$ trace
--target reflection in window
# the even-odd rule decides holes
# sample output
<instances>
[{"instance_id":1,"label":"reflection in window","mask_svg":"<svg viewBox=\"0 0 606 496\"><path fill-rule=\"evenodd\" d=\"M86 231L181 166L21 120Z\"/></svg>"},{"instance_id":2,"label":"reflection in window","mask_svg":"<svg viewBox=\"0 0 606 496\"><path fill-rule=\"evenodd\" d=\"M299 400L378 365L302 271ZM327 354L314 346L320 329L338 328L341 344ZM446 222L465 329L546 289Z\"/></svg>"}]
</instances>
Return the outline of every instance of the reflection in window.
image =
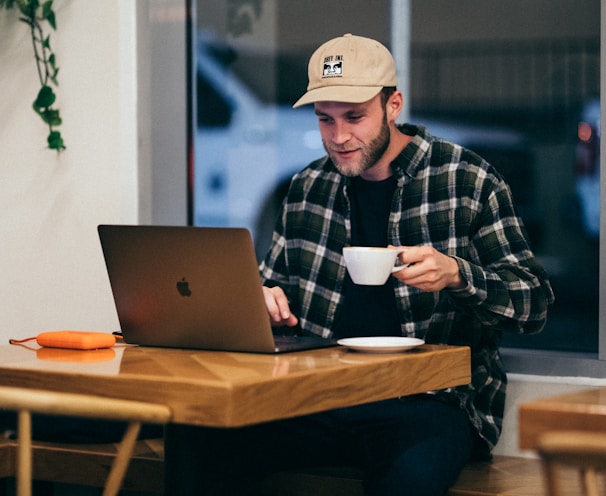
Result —
<instances>
[{"instance_id":1,"label":"reflection in window","mask_svg":"<svg viewBox=\"0 0 606 496\"><path fill-rule=\"evenodd\" d=\"M488 41L482 42L412 43L412 113L468 125L481 130L478 136L458 136L454 138L481 154L501 171L510 184L518 210L524 221L535 251L550 275L557 299L545 331L535 336L504 335L504 345L514 346L589 351L596 351L598 344L598 271L599 191L599 32L593 37L558 38L555 32L552 39ZM497 130L518 135L517 142L508 134L500 135Z\"/></svg>"}]
</instances>

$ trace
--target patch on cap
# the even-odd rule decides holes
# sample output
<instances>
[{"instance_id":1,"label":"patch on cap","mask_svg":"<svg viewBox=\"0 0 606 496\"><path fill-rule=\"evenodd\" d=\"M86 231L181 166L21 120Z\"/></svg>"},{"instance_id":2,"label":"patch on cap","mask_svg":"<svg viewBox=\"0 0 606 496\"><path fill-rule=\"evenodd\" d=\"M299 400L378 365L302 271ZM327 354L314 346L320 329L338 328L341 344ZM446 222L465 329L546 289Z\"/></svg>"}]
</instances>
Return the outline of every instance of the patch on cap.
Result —
<instances>
[{"instance_id":1,"label":"patch on cap","mask_svg":"<svg viewBox=\"0 0 606 496\"><path fill-rule=\"evenodd\" d=\"M322 78L338 77L342 77L343 71L343 55L336 55L334 56L329 56L325 57Z\"/></svg>"}]
</instances>

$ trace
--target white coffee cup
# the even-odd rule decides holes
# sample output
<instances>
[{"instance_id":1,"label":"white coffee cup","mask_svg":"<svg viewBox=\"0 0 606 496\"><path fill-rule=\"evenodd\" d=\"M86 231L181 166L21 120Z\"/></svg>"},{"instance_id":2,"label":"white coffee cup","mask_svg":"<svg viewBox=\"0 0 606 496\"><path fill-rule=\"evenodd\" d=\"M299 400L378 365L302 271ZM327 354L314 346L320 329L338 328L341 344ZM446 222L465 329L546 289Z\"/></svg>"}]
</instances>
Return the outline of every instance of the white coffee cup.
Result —
<instances>
[{"instance_id":1,"label":"white coffee cup","mask_svg":"<svg viewBox=\"0 0 606 496\"><path fill-rule=\"evenodd\" d=\"M355 284L364 285L383 285L392 273L402 269L407 265L395 265L398 255L404 251L404 248L391 248L350 246L343 248L343 254L347 268L351 278Z\"/></svg>"}]
</instances>

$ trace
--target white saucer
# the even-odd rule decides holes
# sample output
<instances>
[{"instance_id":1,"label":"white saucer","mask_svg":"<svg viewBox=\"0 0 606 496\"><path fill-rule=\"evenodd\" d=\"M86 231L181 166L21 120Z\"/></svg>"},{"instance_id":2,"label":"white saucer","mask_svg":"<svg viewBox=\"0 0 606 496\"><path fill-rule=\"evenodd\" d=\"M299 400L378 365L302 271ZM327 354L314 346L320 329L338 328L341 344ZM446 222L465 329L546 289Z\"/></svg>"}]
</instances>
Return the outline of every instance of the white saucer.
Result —
<instances>
[{"instance_id":1,"label":"white saucer","mask_svg":"<svg viewBox=\"0 0 606 496\"><path fill-rule=\"evenodd\" d=\"M383 337L367 337L345 338L337 341L338 344L349 348L358 351L378 353L389 353L393 352L404 351L424 344L424 340L417 338L393 336L385 336Z\"/></svg>"}]
</instances>

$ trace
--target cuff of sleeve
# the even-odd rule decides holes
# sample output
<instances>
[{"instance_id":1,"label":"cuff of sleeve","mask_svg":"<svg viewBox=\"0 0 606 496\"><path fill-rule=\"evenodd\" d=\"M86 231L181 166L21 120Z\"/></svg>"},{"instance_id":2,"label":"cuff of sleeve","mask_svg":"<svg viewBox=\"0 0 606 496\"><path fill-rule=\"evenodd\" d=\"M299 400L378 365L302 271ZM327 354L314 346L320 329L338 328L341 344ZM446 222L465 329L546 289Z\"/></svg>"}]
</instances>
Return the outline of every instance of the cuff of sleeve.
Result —
<instances>
[{"instance_id":1,"label":"cuff of sleeve","mask_svg":"<svg viewBox=\"0 0 606 496\"><path fill-rule=\"evenodd\" d=\"M482 295L486 293L480 287L485 286L482 282L484 279L484 274L479 268L471 264L467 261L459 257L453 257L457 262L461 276L466 283L464 287L456 289L449 289L447 290L451 296L461 302L472 305L481 303L484 299Z\"/></svg>"}]
</instances>

